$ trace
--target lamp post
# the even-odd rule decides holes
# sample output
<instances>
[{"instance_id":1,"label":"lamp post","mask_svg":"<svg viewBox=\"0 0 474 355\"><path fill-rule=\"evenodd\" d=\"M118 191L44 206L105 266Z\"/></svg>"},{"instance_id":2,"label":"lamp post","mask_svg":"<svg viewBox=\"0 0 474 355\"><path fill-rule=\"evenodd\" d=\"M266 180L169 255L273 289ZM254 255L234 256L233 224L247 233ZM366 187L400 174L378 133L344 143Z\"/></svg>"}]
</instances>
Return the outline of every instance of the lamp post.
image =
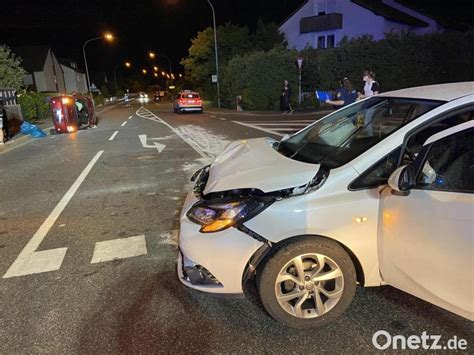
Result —
<instances>
[{"instance_id":1,"label":"lamp post","mask_svg":"<svg viewBox=\"0 0 474 355\"><path fill-rule=\"evenodd\" d=\"M88 93L91 94L90 85L90 77L89 75L87 62L86 53L85 48L86 50L86 45L91 42L94 41L105 38L106 40L111 41L113 40L113 35L109 33L106 33L105 35L98 37L89 39L83 43L83 53L84 61L86 72L86 76L88 89Z\"/></svg>"},{"instance_id":2,"label":"lamp post","mask_svg":"<svg viewBox=\"0 0 474 355\"><path fill-rule=\"evenodd\" d=\"M121 67L121 65L116 65L114 68L114 76L115 84L115 88L116 92L118 90L117 73L116 74L117 69ZM131 67L131 63L127 61L124 64L126 68L130 68Z\"/></svg>"},{"instance_id":3,"label":"lamp post","mask_svg":"<svg viewBox=\"0 0 474 355\"><path fill-rule=\"evenodd\" d=\"M217 98L218 108L220 108L220 96L219 75L218 55L217 36L216 23L215 14L215 10L210 0L206 0L210 6L212 10L213 18L214 38L215 53L216 73L217 79L216 83L217 87Z\"/></svg>"}]
</instances>

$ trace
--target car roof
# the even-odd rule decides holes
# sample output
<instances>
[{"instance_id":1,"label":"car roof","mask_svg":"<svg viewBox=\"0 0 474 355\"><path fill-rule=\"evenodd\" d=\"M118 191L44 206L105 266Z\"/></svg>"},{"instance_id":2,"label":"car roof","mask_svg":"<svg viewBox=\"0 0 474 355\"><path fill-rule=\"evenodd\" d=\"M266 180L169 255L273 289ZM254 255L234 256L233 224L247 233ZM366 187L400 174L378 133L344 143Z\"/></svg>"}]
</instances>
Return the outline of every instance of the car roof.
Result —
<instances>
[{"instance_id":1,"label":"car roof","mask_svg":"<svg viewBox=\"0 0 474 355\"><path fill-rule=\"evenodd\" d=\"M433 135L427 139L423 146L424 146L428 145L448 136L459 132L463 130L468 130L466 129L474 128L474 121L470 120L461 124L451 127L450 128L437 133Z\"/></svg>"},{"instance_id":2,"label":"car roof","mask_svg":"<svg viewBox=\"0 0 474 355\"><path fill-rule=\"evenodd\" d=\"M472 94L474 94L474 80L469 82L462 82L441 84L415 87L404 89L383 93L377 96L391 97L410 98L445 101L451 101L458 98Z\"/></svg>"}]
</instances>

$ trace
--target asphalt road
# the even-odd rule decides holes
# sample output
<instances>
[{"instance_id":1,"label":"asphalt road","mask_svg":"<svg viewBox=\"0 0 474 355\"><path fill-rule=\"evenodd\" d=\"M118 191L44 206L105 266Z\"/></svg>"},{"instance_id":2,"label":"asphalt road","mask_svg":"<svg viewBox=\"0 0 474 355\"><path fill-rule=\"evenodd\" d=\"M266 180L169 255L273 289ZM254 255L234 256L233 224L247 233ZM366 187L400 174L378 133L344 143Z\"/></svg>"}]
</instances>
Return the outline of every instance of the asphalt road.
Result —
<instances>
[{"instance_id":1,"label":"asphalt road","mask_svg":"<svg viewBox=\"0 0 474 355\"><path fill-rule=\"evenodd\" d=\"M405 336L426 334L441 335L443 340L456 336L474 344L472 323L391 287L359 289L352 306L340 320L322 329L299 331L283 327L271 319L260 307L245 299L221 298L188 290L180 284L175 272L177 219L192 173L219 153L230 140L271 135L278 138L299 128L316 118L313 114L267 116L233 112L175 115L170 105L134 102L131 108L120 106L102 112L99 127L68 135L52 135L40 140L35 140L0 155L0 276L0 350L1 354L18 353L238 353L259 352L312 353L323 351L335 353L354 351L373 352L372 336L378 329Z\"/></svg>"}]
</instances>

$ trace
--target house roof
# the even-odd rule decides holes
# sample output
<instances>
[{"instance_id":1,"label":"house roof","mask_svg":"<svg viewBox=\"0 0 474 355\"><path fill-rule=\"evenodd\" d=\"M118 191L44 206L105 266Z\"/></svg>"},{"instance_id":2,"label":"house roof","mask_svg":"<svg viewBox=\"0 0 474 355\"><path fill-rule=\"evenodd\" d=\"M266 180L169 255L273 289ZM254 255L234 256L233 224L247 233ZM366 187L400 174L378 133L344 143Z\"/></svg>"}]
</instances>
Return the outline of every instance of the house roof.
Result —
<instances>
[{"instance_id":1,"label":"house roof","mask_svg":"<svg viewBox=\"0 0 474 355\"><path fill-rule=\"evenodd\" d=\"M44 67L45 61L50 49L48 46L25 46L23 47L17 47L13 49L13 52L22 59L22 66L27 72L31 72L42 71Z\"/></svg>"},{"instance_id":2,"label":"house roof","mask_svg":"<svg viewBox=\"0 0 474 355\"><path fill-rule=\"evenodd\" d=\"M306 0L299 6L290 14L280 23L279 27L280 27L284 24L292 17L302 8L307 4L309 0Z\"/></svg>"},{"instance_id":3,"label":"house roof","mask_svg":"<svg viewBox=\"0 0 474 355\"><path fill-rule=\"evenodd\" d=\"M414 87L410 88L393 91L380 94L379 96L390 97L412 98L434 100L447 101L451 101L458 98L469 95L474 95L474 80L469 82L464 82L450 83L434 85Z\"/></svg>"},{"instance_id":4,"label":"house roof","mask_svg":"<svg viewBox=\"0 0 474 355\"><path fill-rule=\"evenodd\" d=\"M428 23L408 14L390 6L386 4L381 0L351 0L352 2L373 12L377 15L383 16L387 19L398 22L404 23L408 25L420 27L427 27L430 25Z\"/></svg>"}]
</instances>

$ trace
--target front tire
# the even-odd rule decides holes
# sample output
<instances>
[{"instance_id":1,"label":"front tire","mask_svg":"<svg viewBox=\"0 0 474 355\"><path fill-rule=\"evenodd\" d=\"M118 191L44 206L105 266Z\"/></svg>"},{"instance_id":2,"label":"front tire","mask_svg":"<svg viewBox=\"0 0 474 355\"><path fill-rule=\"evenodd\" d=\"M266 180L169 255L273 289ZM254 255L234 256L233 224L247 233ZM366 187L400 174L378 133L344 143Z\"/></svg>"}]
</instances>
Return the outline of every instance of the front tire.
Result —
<instances>
[{"instance_id":1,"label":"front tire","mask_svg":"<svg viewBox=\"0 0 474 355\"><path fill-rule=\"evenodd\" d=\"M339 244L334 241L319 237L306 237L285 244L266 262L258 279L258 288L262 303L267 312L276 320L292 328L311 328L320 327L339 318L348 307L354 298L356 287L356 272L351 259L347 253Z\"/></svg>"}]
</instances>

